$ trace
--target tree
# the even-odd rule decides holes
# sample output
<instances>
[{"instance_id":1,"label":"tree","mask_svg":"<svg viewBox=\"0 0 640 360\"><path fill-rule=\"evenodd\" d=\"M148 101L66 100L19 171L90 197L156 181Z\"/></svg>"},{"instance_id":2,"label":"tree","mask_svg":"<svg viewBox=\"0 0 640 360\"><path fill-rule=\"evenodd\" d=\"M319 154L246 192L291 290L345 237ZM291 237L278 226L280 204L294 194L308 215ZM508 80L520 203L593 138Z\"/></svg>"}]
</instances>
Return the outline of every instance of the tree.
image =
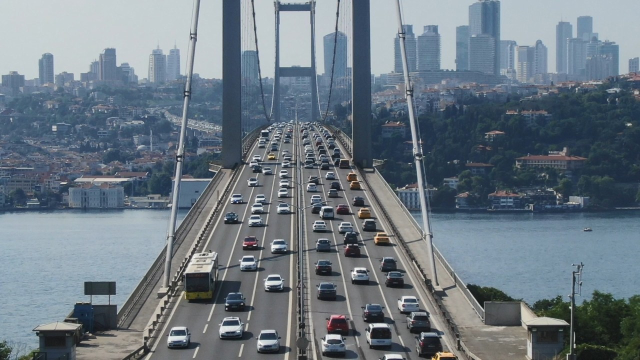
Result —
<instances>
[{"instance_id":1,"label":"tree","mask_svg":"<svg viewBox=\"0 0 640 360\"><path fill-rule=\"evenodd\" d=\"M25 205L27 200L27 197L24 191L20 188L18 188L10 193L9 196L10 197L10 201L14 206L19 205Z\"/></svg>"},{"instance_id":2,"label":"tree","mask_svg":"<svg viewBox=\"0 0 640 360\"><path fill-rule=\"evenodd\" d=\"M489 301L520 301L511 297L497 288L489 287L483 287L476 285L472 284L468 284L467 287L471 293L478 302L484 309L484 302Z\"/></svg>"},{"instance_id":3,"label":"tree","mask_svg":"<svg viewBox=\"0 0 640 360\"><path fill-rule=\"evenodd\" d=\"M566 199L573 193L573 183L570 179L566 178L562 178L564 179L560 180L559 185L555 187L554 188L555 191L560 193L561 195L562 193L563 198Z\"/></svg>"},{"instance_id":4,"label":"tree","mask_svg":"<svg viewBox=\"0 0 640 360\"><path fill-rule=\"evenodd\" d=\"M11 355L12 349L7 343L6 341L2 341L1 343L0 341L0 360L9 360Z\"/></svg>"}]
</instances>

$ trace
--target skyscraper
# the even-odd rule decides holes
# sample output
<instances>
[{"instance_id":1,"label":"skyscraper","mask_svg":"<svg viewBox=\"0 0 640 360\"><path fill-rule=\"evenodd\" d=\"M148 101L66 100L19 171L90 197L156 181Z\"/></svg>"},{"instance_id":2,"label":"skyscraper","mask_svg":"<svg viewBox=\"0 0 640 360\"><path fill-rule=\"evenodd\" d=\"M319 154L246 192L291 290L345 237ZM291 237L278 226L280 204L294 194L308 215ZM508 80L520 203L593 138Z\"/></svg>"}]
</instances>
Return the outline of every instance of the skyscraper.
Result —
<instances>
[{"instance_id":1,"label":"skyscraper","mask_svg":"<svg viewBox=\"0 0 640 360\"><path fill-rule=\"evenodd\" d=\"M495 61L496 57L495 50L496 49L494 36L486 34L472 35L469 41L469 70L473 71L477 71L489 74L494 74L495 68Z\"/></svg>"},{"instance_id":2,"label":"skyscraper","mask_svg":"<svg viewBox=\"0 0 640 360\"><path fill-rule=\"evenodd\" d=\"M500 49L500 73L505 76L509 70L515 69L515 52L517 45L516 41L510 40L501 40Z\"/></svg>"},{"instance_id":3,"label":"skyscraper","mask_svg":"<svg viewBox=\"0 0 640 360\"><path fill-rule=\"evenodd\" d=\"M173 81L177 79L181 76L180 65L180 50L174 45L174 49L170 49L170 53L167 55L166 62L167 71L166 80L169 81Z\"/></svg>"},{"instance_id":4,"label":"skyscraper","mask_svg":"<svg viewBox=\"0 0 640 360\"><path fill-rule=\"evenodd\" d=\"M541 40L537 40L534 50L533 75L544 74L548 73L548 64L547 47L543 44Z\"/></svg>"},{"instance_id":5,"label":"skyscraper","mask_svg":"<svg viewBox=\"0 0 640 360\"><path fill-rule=\"evenodd\" d=\"M556 72L564 74L568 73L568 45L567 40L573 37L572 34L572 26L570 23L561 21L557 24L556 29Z\"/></svg>"},{"instance_id":6,"label":"skyscraper","mask_svg":"<svg viewBox=\"0 0 640 360\"><path fill-rule=\"evenodd\" d=\"M437 25L428 25L424 27L424 31L422 35L418 36L417 43L417 69L420 71L439 71L441 67L441 47L440 36Z\"/></svg>"},{"instance_id":7,"label":"skyscraper","mask_svg":"<svg viewBox=\"0 0 640 360\"><path fill-rule=\"evenodd\" d=\"M638 57L636 57L629 60L629 73L636 72L636 73L640 71L640 58Z\"/></svg>"},{"instance_id":8,"label":"skyscraper","mask_svg":"<svg viewBox=\"0 0 640 360\"><path fill-rule=\"evenodd\" d=\"M462 71L469 70L469 27L465 25L456 27L456 71Z\"/></svg>"},{"instance_id":9,"label":"skyscraper","mask_svg":"<svg viewBox=\"0 0 640 360\"><path fill-rule=\"evenodd\" d=\"M24 75L20 75L17 71L10 71L9 74L1 76L2 80L2 86L9 88L13 91L13 94L17 94L20 92L20 88L25 86L25 79Z\"/></svg>"},{"instance_id":10,"label":"skyscraper","mask_svg":"<svg viewBox=\"0 0 640 360\"><path fill-rule=\"evenodd\" d=\"M107 48L100 54L99 61L99 80L106 81L113 81L118 80L117 74L116 55L116 48Z\"/></svg>"},{"instance_id":11,"label":"skyscraper","mask_svg":"<svg viewBox=\"0 0 640 360\"><path fill-rule=\"evenodd\" d=\"M120 72L122 75L123 81L126 83L138 84L138 77L135 73L135 72L134 68L129 65L129 63L122 63L119 68L120 68Z\"/></svg>"},{"instance_id":12,"label":"skyscraper","mask_svg":"<svg viewBox=\"0 0 640 360\"><path fill-rule=\"evenodd\" d=\"M54 59L53 55L49 53L44 53L39 61L39 80L41 85L49 83L54 83Z\"/></svg>"},{"instance_id":13,"label":"skyscraper","mask_svg":"<svg viewBox=\"0 0 640 360\"><path fill-rule=\"evenodd\" d=\"M258 83L259 77L258 60L258 56L257 51L253 50L247 50L242 52L241 59L241 72L243 80L243 83L254 84Z\"/></svg>"},{"instance_id":14,"label":"skyscraper","mask_svg":"<svg viewBox=\"0 0 640 360\"><path fill-rule=\"evenodd\" d=\"M517 80L523 83L529 82L533 76L533 72L535 57L535 48L528 46L518 46L517 49Z\"/></svg>"},{"instance_id":15,"label":"skyscraper","mask_svg":"<svg viewBox=\"0 0 640 360\"><path fill-rule=\"evenodd\" d=\"M586 41L589 41L593 32L593 18L590 16L581 16L577 18L577 32L576 37Z\"/></svg>"},{"instance_id":16,"label":"skyscraper","mask_svg":"<svg viewBox=\"0 0 640 360\"><path fill-rule=\"evenodd\" d=\"M500 5L500 1L496 0L477 0L479 1L469 6L469 32L470 36L485 34L491 36L493 39L494 48L492 52L493 54L493 62L494 64L493 71L487 72L496 75L500 75ZM474 61L472 53L470 55L470 64Z\"/></svg>"},{"instance_id":17,"label":"skyscraper","mask_svg":"<svg viewBox=\"0 0 640 360\"><path fill-rule=\"evenodd\" d=\"M567 74L577 76L585 76L586 56L586 42L579 38L572 38L567 40Z\"/></svg>"},{"instance_id":18,"label":"skyscraper","mask_svg":"<svg viewBox=\"0 0 640 360\"><path fill-rule=\"evenodd\" d=\"M330 76L331 74L334 58L334 44L335 46L335 66L333 70L334 79L342 78L346 76L347 70L347 54L348 42L347 35L339 31L336 33L332 33L328 34L323 37L324 65L324 72L325 76Z\"/></svg>"},{"instance_id":19,"label":"skyscraper","mask_svg":"<svg viewBox=\"0 0 640 360\"><path fill-rule=\"evenodd\" d=\"M616 76L620 74L619 69L619 46L614 42L608 41L604 41L599 47L598 54L610 57L612 62L611 73L609 76Z\"/></svg>"},{"instance_id":20,"label":"skyscraper","mask_svg":"<svg viewBox=\"0 0 640 360\"><path fill-rule=\"evenodd\" d=\"M166 63L166 58L161 49L158 48L153 50L149 57L148 80L151 83L158 84L162 84L166 82L166 76L167 72Z\"/></svg>"},{"instance_id":21,"label":"skyscraper","mask_svg":"<svg viewBox=\"0 0 640 360\"><path fill-rule=\"evenodd\" d=\"M416 40L412 25L403 25L403 30L405 34L405 46L407 58L409 72L415 72L417 68L416 65ZM398 34L394 40L394 72L399 73L403 73L403 65L402 60L400 42L400 38Z\"/></svg>"}]
</instances>

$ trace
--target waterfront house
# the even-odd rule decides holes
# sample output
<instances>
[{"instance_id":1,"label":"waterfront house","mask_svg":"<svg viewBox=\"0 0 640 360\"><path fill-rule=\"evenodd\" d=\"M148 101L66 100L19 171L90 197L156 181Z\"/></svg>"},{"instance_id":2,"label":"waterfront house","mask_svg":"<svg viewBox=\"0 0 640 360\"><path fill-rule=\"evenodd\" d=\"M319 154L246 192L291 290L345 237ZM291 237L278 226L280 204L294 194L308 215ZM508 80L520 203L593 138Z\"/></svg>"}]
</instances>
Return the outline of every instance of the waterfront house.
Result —
<instances>
[{"instance_id":1,"label":"waterfront house","mask_svg":"<svg viewBox=\"0 0 640 360\"><path fill-rule=\"evenodd\" d=\"M516 209L524 209L524 196L519 194L500 190L502 191L497 191L488 195L488 199L490 203L490 208L493 209L505 210Z\"/></svg>"}]
</instances>

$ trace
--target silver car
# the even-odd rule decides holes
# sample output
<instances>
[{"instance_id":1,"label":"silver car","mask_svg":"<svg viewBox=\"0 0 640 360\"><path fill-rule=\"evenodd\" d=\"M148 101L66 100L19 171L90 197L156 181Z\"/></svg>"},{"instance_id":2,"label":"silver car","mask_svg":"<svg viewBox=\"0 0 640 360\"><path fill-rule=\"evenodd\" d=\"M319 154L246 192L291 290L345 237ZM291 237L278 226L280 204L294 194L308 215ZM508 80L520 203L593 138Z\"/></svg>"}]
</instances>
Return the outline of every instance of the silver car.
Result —
<instances>
[{"instance_id":1,"label":"silver car","mask_svg":"<svg viewBox=\"0 0 640 360\"><path fill-rule=\"evenodd\" d=\"M280 348L280 343L279 341L280 337L276 330L262 330L257 338L257 353L268 352L279 352Z\"/></svg>"}]
</instances>

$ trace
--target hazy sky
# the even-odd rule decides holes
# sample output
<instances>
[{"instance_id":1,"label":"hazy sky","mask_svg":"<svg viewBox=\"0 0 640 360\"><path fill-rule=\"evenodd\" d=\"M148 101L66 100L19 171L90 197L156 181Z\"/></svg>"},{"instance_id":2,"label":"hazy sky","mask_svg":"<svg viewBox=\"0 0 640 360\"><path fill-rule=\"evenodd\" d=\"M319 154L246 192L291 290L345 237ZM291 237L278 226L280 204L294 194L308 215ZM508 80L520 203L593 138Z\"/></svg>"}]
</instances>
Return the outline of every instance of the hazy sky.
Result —
<instances>
[{"instance_id":1,"label":"hazy sky","mask_svg":"<svg viewBox=\"0 0 640 360\"><path fill-rule=\"evenodd\" d=\"M31 79L38 76L38 59L47 52L54 54L55 72L73 72L79 80L79 73L88 71L89 65L105 47L117 48L117 63L128 62L135 70L140 79L147 77L149 53L158 45L167 53L176 43L181 52L183 70L185 67L193 2L188 0L0 0L0 45L0 74L15 70ZM502 0L501 5L501 38L514 40L521 45L534 45L539 38L548 48L549 72L555 71L555 26L561 19L572 23L575 37L576 29L576 18L581 15L591 15L594 19L594 32L599 33L601 40L616 41L620 46L620 72L628 72L628 58L640 56L640 0ZM442 45L442 68L455 69L455 26L468 24L468 7L475 0L403 0L404 22L413 25L415 34L421 34L423 25L438 24ZM221 78L221 22L222 0L202 0L198 41L196 52L195 72L204 77ZM371 0L372 46L372 69L375 74L390 72L393 68L393 40L397 31L394 0ZM283 66L309 65L309 29L307 13L286 13L281 18L281 59ZM255 0L263 76L273 76L274 36L273 0ZM335 25L336 0L318 0L316 21L318 74L323 72L322 49L322 36L332 32Z\"/></svg>"}]
</instances>

